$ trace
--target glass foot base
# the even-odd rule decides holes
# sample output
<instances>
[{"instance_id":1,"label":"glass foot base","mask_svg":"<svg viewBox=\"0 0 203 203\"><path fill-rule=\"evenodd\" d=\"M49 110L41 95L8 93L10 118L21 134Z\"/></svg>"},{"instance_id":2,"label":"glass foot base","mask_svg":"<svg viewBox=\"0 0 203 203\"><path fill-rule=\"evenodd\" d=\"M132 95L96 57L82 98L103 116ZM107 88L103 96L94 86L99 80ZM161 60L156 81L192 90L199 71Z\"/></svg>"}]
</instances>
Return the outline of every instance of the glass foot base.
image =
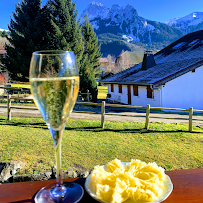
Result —
<instances>
[{"instance_id":1,"label":"glass foot base","mask_svg":"<svg viewBox=\"0 0 203 203\"><path fill-rule=\"evenodd\" d=\"M82 197L84 193L84 191L82 187L78 184L73 182L64 182L62 187L66 190L62 192L60 197L58 196L53 197L52 192L55 189L56 185L55 183L42 188L40 191L38 191L34 199L36 203L73 203L77 203Z\"/></svg>"}]
</instances>

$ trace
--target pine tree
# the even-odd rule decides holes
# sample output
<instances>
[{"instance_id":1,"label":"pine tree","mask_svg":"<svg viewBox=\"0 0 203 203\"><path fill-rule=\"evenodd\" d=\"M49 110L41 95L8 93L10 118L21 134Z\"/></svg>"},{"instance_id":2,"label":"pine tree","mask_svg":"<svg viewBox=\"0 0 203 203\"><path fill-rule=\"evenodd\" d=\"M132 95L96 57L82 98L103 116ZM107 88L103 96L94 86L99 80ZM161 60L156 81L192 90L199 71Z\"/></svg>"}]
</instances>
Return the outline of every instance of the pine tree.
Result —
<instances>
[{"instance_id":1,"label":"pine tree","mask_svg":"<svg viewBox=\"0 0 203 203\"><path fill-rule=\"evenodd\" d=\"M32 52L37 50L40 46L39 33L39 26L38 26L40 19L41 4L41 0L25 0L20 3L16 4L15 12L13 14L13 19L11 19L9 27L10 35L11 36L7 38L11 45L6 45L7 57L3 61L3 62L10 73L13 79L19 79L19 72L21 75L23 80L28 79L29 73L29 66Z\"/></svg>"},{"instance_id":2,"label":"pine tree","mask_svg":"<svg viewBox=\"0 0 203 203\"><path fill-rule=\"evenodd\" d=\"M47 3L47 9L48 11L51 15L51 23L52 31L49 35L50 41L52 40L52 46L50 48L72 51L73 51L76 57L77 64L79 69L80 69L80 63L82 56L84 47L82 39L82 35L78 20L77 19L78 12L76 9L76 5L74 2L73 4L71 0L49 0Z\"/></svg>"},{"instance_id":3,"label":"pine tree","mask_svg":"<svg viewBox=\"0 0 203 203\"><path fill-rule=\"evenodd\" d=\"M86 14L84 18L85 21L82 25L82 29L84 44L84 51L82 59L81 69L80 73L81 83L80 82L81 91L86 93L88 88L92 96L91 101L96 102L97 100L97 92L98 92L97 88L97 84L95 78L95 72L97 68L98 66L99 68L99 60L101 56L100 50L100 46L98 43L98 38L97 38L93 28L89 21L87 14Z\"/></svg>"},{"instance_id":4,"label":"pine tree","mask_svg":"<svg viewBox=\"0 0 203 203\"><path fill-rule=\"evenodd\" d=\"M8 33L4 30L1 34L2 37L7 37L8 35Z\"/></svg>"},{"instance_id":5,"label":"pine tree","mask_svg":"<svg viewBox=\"0 0 203 203\"><path fill-rule=\"evenodd\" d=\"M11 37L9 38L10 44L6 46L7 56L3 62L7 68L12 74L11 77L14 79L19 79L19 72L21 75L23 80L28 77L29 73L29 69L30 59L33 52L39 50L67 50L72 51L75 53L78 66L80 69L80 62L82 57L83 51L83 46L82 35L81 31L77 17L78 12L77 12L75 3L70 0L49 0L45 6L41 9L41 0L22 0L22 2L17 4L15 10L13 14L14 19L11 19L9 28Z\"/></svg>"}]
</instances>

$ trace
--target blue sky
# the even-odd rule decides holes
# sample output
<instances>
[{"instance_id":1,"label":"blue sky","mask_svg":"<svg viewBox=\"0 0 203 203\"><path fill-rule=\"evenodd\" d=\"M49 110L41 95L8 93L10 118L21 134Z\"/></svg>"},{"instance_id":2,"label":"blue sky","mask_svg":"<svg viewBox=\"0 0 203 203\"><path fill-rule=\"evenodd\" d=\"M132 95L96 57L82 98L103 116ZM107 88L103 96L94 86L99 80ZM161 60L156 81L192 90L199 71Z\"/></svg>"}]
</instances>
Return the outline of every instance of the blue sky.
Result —
<instances>
[{"instance_id":1,"label":"blue sky","mask_svg":"<svg viewBox=\"0 0 203 203\"><path fill-rule=\"evenodd\" d=\"M110 7L114 4L118 4L122 6L126 6L128 4L132 5L137 11L139 15L147 19L156 21L163 22L172 18L179 17L183 17L193 12L203 12L203 5L202 0L125 0L94 0L94 1L102 4L105 6ZM10 18L13 17L12 12L15 11L15 4L19 2L21 2L21 0L0 0L0 28L4 29L8 29L8 25L10 22ZM71 1L76 2L76 5L80 15L82 12L93 0L73 0ZM42 4L46 4L47 0L42 0Z\"/></svg>"}]
</instances>

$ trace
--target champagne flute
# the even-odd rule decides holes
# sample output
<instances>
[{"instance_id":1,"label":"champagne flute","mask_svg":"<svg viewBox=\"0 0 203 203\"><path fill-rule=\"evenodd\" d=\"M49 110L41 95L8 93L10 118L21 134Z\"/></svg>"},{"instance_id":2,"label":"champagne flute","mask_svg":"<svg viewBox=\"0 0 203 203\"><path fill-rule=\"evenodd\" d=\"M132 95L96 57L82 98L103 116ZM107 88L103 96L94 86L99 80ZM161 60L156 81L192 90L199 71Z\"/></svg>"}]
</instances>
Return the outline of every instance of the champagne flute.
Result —
<instances>
[{"instance_id":1,"label":"champagne flute","mask_svg":"<svg viewBox=\"0 0 203 203\"><path fill-rule=\"evenodd\" d=\"M49 129L54 142L56 162L56 184L52 184L43 188L36 194L35 198L35 202L39 203L50 202L66 202L70 203L77 202L82 198L84 192L82 187L78 184L74 183L63 183L62 175L61 162L61 145L62 137L67 119L71 113L75 103L78 95L79 83L79 76L76 62L74 53L70 51L49 50L47 51L38 51L33 53L30 64L30 79L31 91L36 105L40 111Z\"/></svg>"}]
</instances>

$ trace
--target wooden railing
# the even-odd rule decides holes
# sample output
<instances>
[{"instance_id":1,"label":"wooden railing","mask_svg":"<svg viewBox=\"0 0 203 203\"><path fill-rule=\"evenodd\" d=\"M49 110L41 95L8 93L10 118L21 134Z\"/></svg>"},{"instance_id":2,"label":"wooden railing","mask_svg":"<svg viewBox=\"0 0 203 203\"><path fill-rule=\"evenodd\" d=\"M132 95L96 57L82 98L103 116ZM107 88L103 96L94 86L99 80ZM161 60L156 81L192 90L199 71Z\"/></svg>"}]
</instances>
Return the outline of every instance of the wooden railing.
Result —
<instances>
[{"instance_id":1,"label":"wooden railing","mask_svg":"<svg viewBox=\"0 0 203 203\"><path fill-rule=\"evenodd\" d=\"M6 90L7 91L11 91L19 93L19 92L28 93L30 94L30 89L28 88L24 88L14 87L10 87L0 86L0 88Z\"/></svg>"},{"instance_id":2,"label":"wooden railing","mask_svg":"<svg viewBox=\"0 0 203 203\"><path fill-rule=\"evenodd\" d=\"M115 107L138 109L144 109L146 110L145 129L149 129L150 110L159 110L185 112L189 112L189 124L188 122L189 128L189 132L192 132L192 130L193 112L198 112L203 113L203 110L199 110L193 109L193 107L188 108L190 109L173 108L155 107L151 107L148 103L147 107L139 106L128 105L116 104L111 104L107 103L103 100L102 103L82 102L76 102L76 104L86 105L93 106L101 106L101 113L92 112L80 111L74 111L72 112L79 113L99 114L101 114L101 128L104 128L105 116L105 108L106 106ZM0 98L6 98L7 100L7 106L1 106L0 104L0 108L7 108L7 119L11 121L11 109L13 108L17 109L32 110L38 110L38 108L37 107L23 106L12 106L11 104L11 100L17 100L29 102L33 102L33 99L24 98L17 96L19 97L11 96L8 92L7 96L0 96ZM18 92L30 93L30 90L24 88L10 87L0 87L7 90L11 90L20 93ZM112 114L108 113L108 115L115 115L116 114ZM89 97L89 92L88 95ZM140 116L135 116L138 117Z\"/></svg>"},{"instance_id":3,"label":"wooden railing","mask_svg":"<svg viewBox=\"0 0 203 203\"><path fill-rule=\"evenodd\" d=\"M203 195L202 191L203 185L203 169L186 169L182 170L178 170L164 171L171 179L174 186L173 191L169 197L163 203L199 203L203 202ZM0 184L0 202L5 203L5 202L14 203L33 203L36 192L40 190L41 188L56 182L56 180L48 180L46 181L34 181L14 183L4 184ZM87 192L84 187L85 182L86 178L77 178L75 179L64 179L64 182L71 182L73 181L81 185L84 189L84 195L80 201L80 203L89 203L87 202L95 203L99 203L92 198Z\"/></svg>"},{"instance_id":4,"label":"wooden railing","mask_svg":"<svg viewBox=\"0 0 203 203\"><path fill-rule=\"evenodd\" d=\"M192 107L188 109L173 108L155 107L150 107L149 103L147 106L148 107L137 106L127 105L115 104L111 104L107 103L104 101L102 101L102 103L82 102L76 102L76 104L86 105L93 106L101 106L101 113L92 112L80 111L74 111L72 112L79 113L99 114L101 114L101 128L104 128L105 119L105 115L114 115L115 117L115 114L109 114L111 113L105 114L105 109L107 106L112 107L116 107L138 109L145 109L146 111L145 125L145 129L149 130L149 122L150 114L150 110L159 110L176 111L181 112L181 111L185 112L189 112L189 119L188 117L189 123L188 122L189 128L189 132L192 132L192 126L193 116L193 112L199 112L203 113L203 110L197 110ZM33 99L30 99L18 97L14 97L8 94L7 96L1 96L1 98L6 98L7 100L7 106L0 105L0 108L7 108L7 119L10 120L11 120L11 109L16 109L33 110L37 110L39 109L35 107L25 106L12 106L11 104L11 100L18 100L29 101L33 101ZM136 116L134 117L138 117L140 116ZM164 115L162 118L164 119Z\"/></svg>"}]
</instances>

